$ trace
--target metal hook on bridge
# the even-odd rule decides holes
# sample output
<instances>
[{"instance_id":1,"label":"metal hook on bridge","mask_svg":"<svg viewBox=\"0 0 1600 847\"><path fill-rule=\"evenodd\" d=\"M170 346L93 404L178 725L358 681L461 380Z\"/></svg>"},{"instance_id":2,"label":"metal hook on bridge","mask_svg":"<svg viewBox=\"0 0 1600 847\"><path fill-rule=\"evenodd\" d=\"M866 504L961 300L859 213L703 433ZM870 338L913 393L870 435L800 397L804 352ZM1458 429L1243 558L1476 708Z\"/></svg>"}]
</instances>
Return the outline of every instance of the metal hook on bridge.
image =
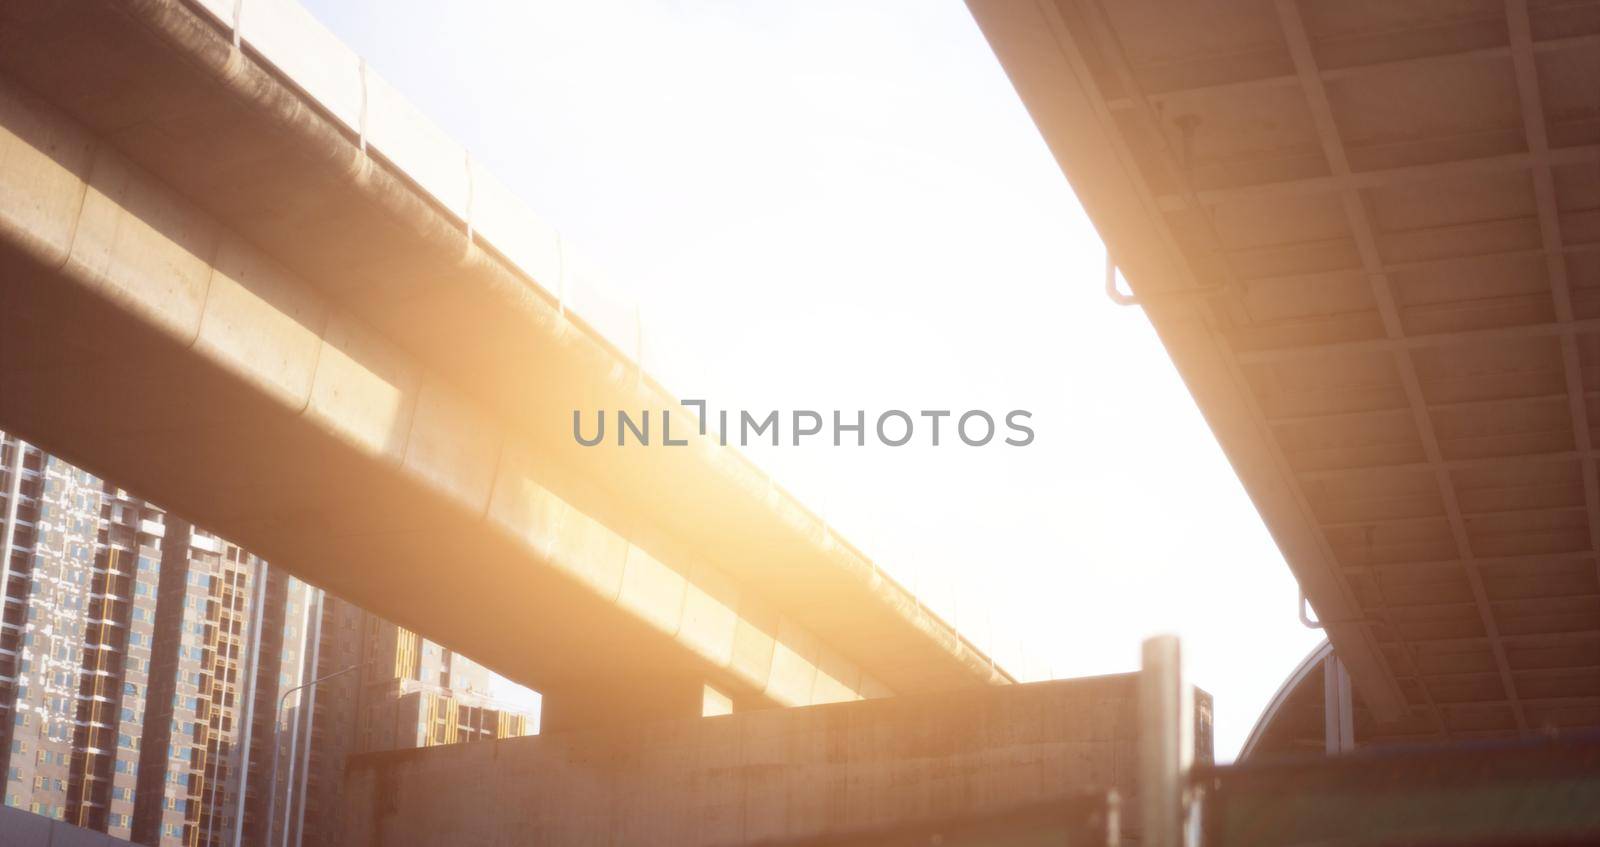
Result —
<instances>
[{"instance_id":1,"label":"metal hook on bridge","mask_svg":"<svg viewBox=\"0 0 1600 847\"><path fill-rule=\"evenodd\" d=\"M1308 612L1308 602L1303 587L1299 592L1298 608L1297 609L1300 621L1305 627L1312 629L1323 629L1322 621L1311 618Z\"/></svg>"},{"instance_id":2,"label":"metal hook on bridge","mask_svg":"<svg viewBox=\"0 0 1600 847\"><path fill-rule=\"evenodd\" d=\"M1123 306L1139 305L1139 301L1137 296L1131 293L1124 293L1118 287L1116 281L1116 264L1108 247L1106 252L1105 265L1105 287L1107 295L1114 303Z\"/></svg>"}]
</instances>

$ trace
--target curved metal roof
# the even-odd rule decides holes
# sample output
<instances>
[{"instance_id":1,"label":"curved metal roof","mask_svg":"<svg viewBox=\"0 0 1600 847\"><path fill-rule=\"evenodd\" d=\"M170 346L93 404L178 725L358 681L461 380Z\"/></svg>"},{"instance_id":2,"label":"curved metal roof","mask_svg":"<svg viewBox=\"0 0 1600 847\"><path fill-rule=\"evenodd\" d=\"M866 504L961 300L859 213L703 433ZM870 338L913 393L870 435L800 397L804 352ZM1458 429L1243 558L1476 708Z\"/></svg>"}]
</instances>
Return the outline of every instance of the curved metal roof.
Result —
<instances>
[{"instance_id":1,"label":"curved metal roof","mask_svg":"<svg viewBox=\"0 0 1600 847\"><path fill-rule=\"evenodd\" d=\"M1279 687L1253 726L1237 756L1241 761L1278 752L1322 749L1324 744L1321 708L1323 700L1322 674L1325 663L1335 655L1331 643L1324 641L1307 654Z\"/></svg>"}]
</instances>

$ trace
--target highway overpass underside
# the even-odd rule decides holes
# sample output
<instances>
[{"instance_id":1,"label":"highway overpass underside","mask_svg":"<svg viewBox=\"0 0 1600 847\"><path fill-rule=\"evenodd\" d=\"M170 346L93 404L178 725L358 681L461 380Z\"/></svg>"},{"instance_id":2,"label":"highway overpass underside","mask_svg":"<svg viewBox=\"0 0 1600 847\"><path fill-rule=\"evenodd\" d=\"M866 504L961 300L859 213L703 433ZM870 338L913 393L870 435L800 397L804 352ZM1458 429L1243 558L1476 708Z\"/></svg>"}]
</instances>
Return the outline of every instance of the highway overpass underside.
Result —
<instances>
[{"instance_id":1,"label":"highway overpass underside","mask_svg":"<svg viewBox=\"0 0 1600 847\"><path fill-rule=\"evenodd\" d=\"M126 483L277 561L322 587L440 638L515 677L552 692L553 714L561 712L559 691L632 679L670 686L709 682L763 704L764 692L699 662L647 623L652 617L679 633L687 585L633 546L530 481L532 459L502 455L500 445L473 431L472 413L446 389L425 387L407 358L369 330L332 311L294 278L112 151L39 118L52 115L46 104L11 87L0 95L10 142L4 154L11 200L31 178L65 203L82 196L79 216L42 206L25 253L12 242L3 257L5 325L0 337L0 416L9 427L112 480ZM778 636L776 615L749 621L755 631ZM654 695L617 698L643 706L683 701ZM722 598L702 591L705 604L731 609L732 586ZM631 601L622 596L629 555L635 557ZM570 572L530 564L540 558L567 561ZM652 584L650 566L668 585Z\"/></svg>"},{"instance_id":2,"label":"highway overpass underside","mask_svg":"<svg viewBox=\"0 0 1600 847\"><path fill-rule=\"evenodd\" d=\"M1600 727L1600 484L1596 478L1600 369L1600 2L1493 0L1453 3L1118 0L967 1L1141 306L1145 309L1320 619L1384 738L1460 740Z\"/></svg>"},{"instance_id":3,"label":"highway overpass underside","mask_svg":"<svg viewBox=\"0 0 1600 847\"><path fill-rule=\"evenodd\" d=\"M1006 682L1005 674L734 452L700 438L674 449L579 448L570 435L573 409L666 409L677 403L549 296L564 269L515 267L447 213L201 12L176 0L0 4L0 425L258 552L273 563L550 695L551 720L566 724L698 712L706 682L741 706L796 705Z\"/></svg>"}]
</instances>

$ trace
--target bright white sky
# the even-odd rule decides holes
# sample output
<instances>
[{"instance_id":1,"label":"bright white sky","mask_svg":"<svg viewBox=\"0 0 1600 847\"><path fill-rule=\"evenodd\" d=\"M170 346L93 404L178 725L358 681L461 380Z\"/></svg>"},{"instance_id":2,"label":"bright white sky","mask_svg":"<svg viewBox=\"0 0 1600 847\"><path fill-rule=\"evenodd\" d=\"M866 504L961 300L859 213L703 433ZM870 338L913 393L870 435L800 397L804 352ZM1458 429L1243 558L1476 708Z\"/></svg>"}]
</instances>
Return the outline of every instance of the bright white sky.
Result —
<instances>
[{"instance_id":1,"label":"bright white sky","mask_svg":"<svg viewBox=\"0 0 1600 847\"><path fill-rule=\"evenodd\" d=\"M601 266L622 296L641 303L649 365L673 391L728 409L943 409L1032 410L1034 446L750 449L774 476L1022 679L1039 679L1135 670L1141 637L1166 630L1184 636L1192 678L1216 696L1217 755L1230 760L1268 698L1320 636L1298 624L1291 576L1141 311L1112 305L1101 291L1101 244L965 6L958 0L539 0L308 0L317 16Z\"/></svg>"}]
</instances>

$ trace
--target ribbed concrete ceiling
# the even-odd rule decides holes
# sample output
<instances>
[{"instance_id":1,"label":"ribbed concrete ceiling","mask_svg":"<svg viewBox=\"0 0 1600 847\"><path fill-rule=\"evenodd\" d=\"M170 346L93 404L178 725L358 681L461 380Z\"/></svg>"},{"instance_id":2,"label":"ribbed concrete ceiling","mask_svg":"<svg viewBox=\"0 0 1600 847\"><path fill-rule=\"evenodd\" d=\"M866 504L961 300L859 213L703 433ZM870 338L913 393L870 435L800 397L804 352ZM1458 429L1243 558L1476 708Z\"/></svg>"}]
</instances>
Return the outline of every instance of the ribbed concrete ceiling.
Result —
<instances>
[{"instance_id":1,"label":"ribbed concrete ceiling","mask_svg":"<svg viewBox=\"0 0 1600 847\"><path fill-rule=\"evenodd\" d=\"M1159 331L1371 705L1394 738L1495 736L1600 724L1600 493L1595 464L1600 422L1600 2L1464 0L1460 2L1180 0L970 0L969 4Z\"/></svg>"}]
</instances>

